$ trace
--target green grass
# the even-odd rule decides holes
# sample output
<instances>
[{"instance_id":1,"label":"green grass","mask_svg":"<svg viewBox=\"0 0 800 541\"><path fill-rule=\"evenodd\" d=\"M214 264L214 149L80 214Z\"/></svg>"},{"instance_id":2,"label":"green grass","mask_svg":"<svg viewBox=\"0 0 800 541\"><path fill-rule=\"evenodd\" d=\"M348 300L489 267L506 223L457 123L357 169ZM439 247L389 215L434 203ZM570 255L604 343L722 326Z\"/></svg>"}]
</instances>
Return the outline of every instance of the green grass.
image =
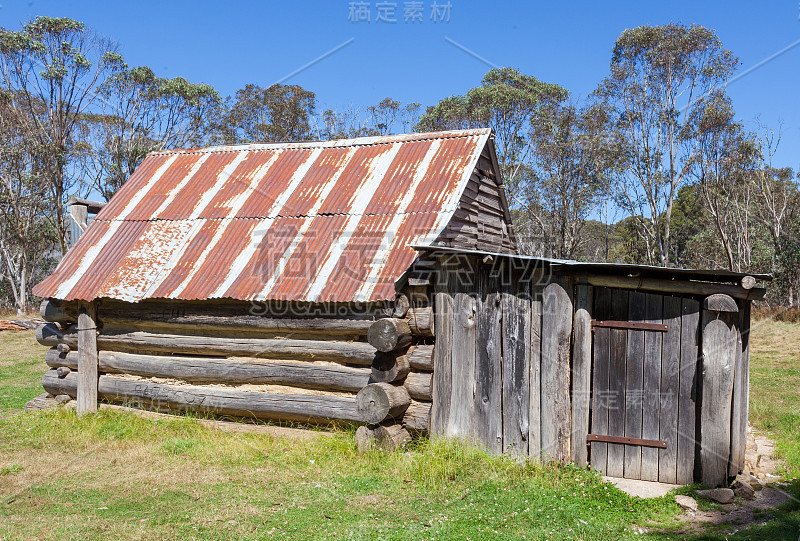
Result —
<instances>
[{"instance_id":1,"label":"green grass","mask_svg":"<svg viewBox=\"0 0 800 541\"><path fill-rule=\"evenodd\" d=\"M41 379L47 367L44 361L44 355L48 348L39 345L33 338L33 333L29 331L3 331L0 335L0 343L4 351L0 359L0 416L5 415L8 410L19 410L32 398L44 392L41 386Z\"/></svg>"},{"instance_id":2,"label":"green grass","mask_svg":"<svg viewBox=\"0 0 800 541\"><path fill-rule=\"evenodd\" d=\"M381 539L631 539L639 537L631 527L669 521L679 510L672 497L650 500L631 498L602 481L596 473L570 466L546 467L493 456L451 440L419 441L408 452L356 454L351 433L343 432L302 442L260 435L222 433L189 420L147 420L126 412L104 411L95 416L79 418L68 409L19 415L0 421L0 445L16 464L0 486L0 536L79 538L229 538L282 536L297 539L342 538Z\"/></svg>"},{"instance_id":3,"label":"green grass","mask_svg":"<svg viewBox=\"0 0 800 541\"><path fill-rule=\"evenodd\" d=\"M303 440L256 434L224 433L187 418L146 419L129 412L105 410L79 419L69 408L10 415L39 393L45 348L34 345L32 333L1 333L0 344L13 353L0 362L0 534L0 539L243 539L581 539L797 539L800 529L800 508L794 502L770 514L768 523L731 535L713 526L697 537L677 533L683 525L674 519L681 512L672 495L650 500L632 498L601 480L595 472L571 466L542 466L505 457L494 457L454 440L418 440L406 452L357 454L350 431ZM782 351L791 340L770 324L754 331L752 404L754 423L773 434L792 474L800 465L792 451L797 440L797 357ZM800 325L783 331L800 339ZM778 347L766 346L761 341L778 341ZM800 496L800 484L789 488Z\"/></svg>"},{"instance_id":4,"label":"green grass","mask_svg":"<svg viewBox=\"0 0 800 541\"><path fill-rule=\"evenodd\" d=\"M791 478L800 478L800 324L763 320L753 322L751 354L751 373L750 418L752 424L770 434L775 440L778 454L785 462L787 476Z\"/></svg>"}]
</instances>

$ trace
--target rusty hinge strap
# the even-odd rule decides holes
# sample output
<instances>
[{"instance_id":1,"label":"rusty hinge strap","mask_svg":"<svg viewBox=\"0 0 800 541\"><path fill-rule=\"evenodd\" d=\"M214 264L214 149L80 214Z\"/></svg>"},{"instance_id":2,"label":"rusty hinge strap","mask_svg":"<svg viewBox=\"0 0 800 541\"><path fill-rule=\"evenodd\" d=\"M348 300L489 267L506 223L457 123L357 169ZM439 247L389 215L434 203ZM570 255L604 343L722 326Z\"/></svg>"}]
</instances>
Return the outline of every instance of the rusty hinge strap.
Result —
<instances>
[{"instance_id":1,"label":"rusty hinge strap","mask_svg":"<svg viewBox=\"0 0 800 541\"><path fill-rule=\"evenodd\" d=\"M593 319L591 322L592 327L603 327L638 330L646 330L663 332L667 332L669 327L667 324L650 323L630 321L620 321L598 320Z\"/></svg>"},{"instance_id":2,"label":"rusty hinge strap","mask_svg":"<svg viewBox=\"0 0 800 541\"><path fill-rule=\"evenodd\" d=\"M636 445L650 447L667 448L667 442L665 441L615 436L594 434L587 434L587 442L601 442L616 443L632 445Z\"/></svg>"}]
</instances>

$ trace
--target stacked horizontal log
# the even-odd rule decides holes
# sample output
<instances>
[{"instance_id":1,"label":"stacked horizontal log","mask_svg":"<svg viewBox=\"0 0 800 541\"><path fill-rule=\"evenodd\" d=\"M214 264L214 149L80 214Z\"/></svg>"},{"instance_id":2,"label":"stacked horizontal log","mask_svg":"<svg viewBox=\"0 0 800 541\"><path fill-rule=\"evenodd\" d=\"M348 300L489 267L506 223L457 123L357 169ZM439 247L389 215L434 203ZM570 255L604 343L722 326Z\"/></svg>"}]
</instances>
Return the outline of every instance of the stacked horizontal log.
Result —
<instances>
[{"instance_id":1,"label":"stacked horizontal log","mask_svg":"<svg viewBox=\"0 0 800 541\"><path fill-rule=\"evenodd\" d=\"M264 315L253 315L251 303L221 302L201 303L154 301L132 304L116 301L98 302L96 335L99 399L173 410L320 424L334 422L359 423L356 393L370 384L376 348L366 342L367 333L377 314L354 313L341 316L348 311L339 307L329 313L310 312L299 317L265 311ZM47 364L53 368L44 377L43 384L50 394L76 396L78 376L77 304L73 302L44 301L41 308L42 317L49 322L37 329L37 341L52 348L46 354ZM425 362L416 355L415 362Z\"/></svg>"},{"instance_id":2,"label":"stacked horizontal log","mask_svg":"<svg viewBox=\"0 0 800 541\"><path fill-rule=\"evenodd\" d=\"M426 286L409 288L398 296L389 317L378 320L369 327L366 340L377 350L371 366L371 382L358 392L357 408L361 421L367 425L360 427L356 435L357 446L361 450L376 447L388 450L397 449L409 441L412 434L427 434L430 429L430 417L432 398L433 344L426 343L434 334L432 308L428 300Z\"/></svg>"}]
</instances>

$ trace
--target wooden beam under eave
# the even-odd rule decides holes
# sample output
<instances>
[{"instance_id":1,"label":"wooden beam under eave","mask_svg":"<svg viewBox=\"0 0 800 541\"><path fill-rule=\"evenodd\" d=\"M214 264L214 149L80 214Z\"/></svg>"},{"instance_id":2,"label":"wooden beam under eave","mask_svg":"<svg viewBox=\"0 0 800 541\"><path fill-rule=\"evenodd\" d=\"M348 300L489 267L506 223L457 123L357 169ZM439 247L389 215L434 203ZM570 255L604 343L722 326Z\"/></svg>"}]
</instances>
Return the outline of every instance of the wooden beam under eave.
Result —
<instances>
[{"instance_id":1,"label":"wooden beam under eave","mask_svg":"<svg viewBox=\"0 0 800 541\"><path fill-rule=\"evenodd\" d=\"M590 285L596 286L640 290L657 292L709 296L707 295L722 294L735 298L750 300L763 300L766 295L766 289L758 288L746 289L740 286L705 282L636 277L592 274L587 276L587 280Z\"/></svg>"}]
</instances>

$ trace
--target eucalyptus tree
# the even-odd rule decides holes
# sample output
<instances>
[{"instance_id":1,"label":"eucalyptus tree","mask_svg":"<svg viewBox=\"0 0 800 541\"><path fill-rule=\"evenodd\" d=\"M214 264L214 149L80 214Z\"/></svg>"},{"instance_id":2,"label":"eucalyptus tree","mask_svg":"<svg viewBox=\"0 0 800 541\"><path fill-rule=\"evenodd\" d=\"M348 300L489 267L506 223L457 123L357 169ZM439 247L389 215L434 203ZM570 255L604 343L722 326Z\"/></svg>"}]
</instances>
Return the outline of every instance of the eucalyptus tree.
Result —
<instances>
[{"instance_id":1,"label":"eucalyptus tree","mask_svg":"<svg viewBox=\"0 0 800 541\"><path fill-rule=\"evenodd\" d=\"M705 106L704 98L713 92L720 92L738 64L737 58L724 47L714 31L697 25L668 24L661 26L642 26L624 31L615 43L610 64L610 72L592 95L597 104L609 112L610 128L616 131L621 144L624 173L618 177L615 193L616 203L635 219L636 226L646 243L649 263L665 266L670 265L671 221L674 201L680 187L690 181L690 169L700 150L699 139L703 128L696 123L703 117L697 111Z\"/></svg>"},{"instance_id":2,"label":"eucalyptus tree","mask_svg":"<svg viewBox=\"0 0 800 541\"><path fill-rule=\"evenodd\" d=\"M54 209L50 224L56 232L62 253L66 251L68 226L64 212L67 197L81 190L79 175L75 174L74 161L82 149L77 137L80 120L95 102L97 88L107 76L123 67L122 59L111 42L89 31L83 23L68 18L40 17L24 25L20 31L0 29L0 84L8 94L8 107L14 110L24 132L36 142L40 171L47 183L49 203Z\"/></svg>"},{"instance_id":3,"label":"eucalyptus tree","mask_svg":"<svg viewBox=\"0 0 800 541\"><path fill-rule=\"evenodd\" d=\"M249 84L237 91L234 97L228 97L223 107L219 110L214 127L216 141L225 144L264 142L304 141L314 139L313 122L316 105L316 98L314 92L306 90L298 85L290 85L274 84L266 88L253 84Z\"/></svg>"},{"instance_id":4,"label":"eucalyptus tree","mask_svg":"<svg viewBox=\"0 0 800 541\"><path fill-rule=\"evenodd\" d=\"M561 103L569 96L567 90L555 84L546 83L511 68L499 68L488 71L478 86L469 90L463 95L455 95L445 98L435 105L429 107L415 127L415 131L431 131L491 127L495 135L499 165L512 202L519 207L524 206L524 193L530 189L531 176L529 166L532 154L531 135L534 128L532 121L537 112L547 104Z\"/></svg>"},{"instance_id":5,"label":"eucalyptus tree","mask_svg":"<svg viewBox=\"0 0 800 541\"><path fill-rule=\"evenodd\" d=\"M581 109L567 102L546 104L535 112L531 120L532 126L529 142L531 148L530 165L531 179L528 188L517 196L524 201L523 221L517 226L530 229L529 235L521 235L538 242L524 248L528 251L550 257L573 259L585 251L581 249L586 240L583 231L588 219L608 193L608 185L615 172L617 151L614 142L604 137L603 128L606 122L606 113L598 107Z\"/></svg>"},{"instance_id":6,"label":"eucalyptus tree","mask_svg":"<svg viewBox=\"0 0 800 541\"><path fill-rule=\"evenodd\" d=\"M690 121L691 136L697 140L697 150L690 165L690 172L697 180L709 224L726 258L726 266L733 271L742 272L751 269L753 261L754 227L756 223L755 211L757 194L751 179L761 158L760 150L753 135L746 132L742 124L735 121L731 100L720 92L714 92L700 101L692 113L698 117Z\"/></svg>"},{"instance_id":7,"label":"eucalyptus tree","mask_svg":"<svg viewBox=\"0 0 800 541\"><path fill-rule=\"evenodd\" d=\"M125 66L101 84L97 90L101 99L98 113L84 115L84 123L92 146L88 151L87 172L98 192L107 200L121 187L149 152L156 150L202 146L208 137L210 130L209 118L222 102L218 94L211 85L192 83L181 77L169 79L156 76L151 68L144 66L129 68Z\"/></svg>"}]
</instances>

